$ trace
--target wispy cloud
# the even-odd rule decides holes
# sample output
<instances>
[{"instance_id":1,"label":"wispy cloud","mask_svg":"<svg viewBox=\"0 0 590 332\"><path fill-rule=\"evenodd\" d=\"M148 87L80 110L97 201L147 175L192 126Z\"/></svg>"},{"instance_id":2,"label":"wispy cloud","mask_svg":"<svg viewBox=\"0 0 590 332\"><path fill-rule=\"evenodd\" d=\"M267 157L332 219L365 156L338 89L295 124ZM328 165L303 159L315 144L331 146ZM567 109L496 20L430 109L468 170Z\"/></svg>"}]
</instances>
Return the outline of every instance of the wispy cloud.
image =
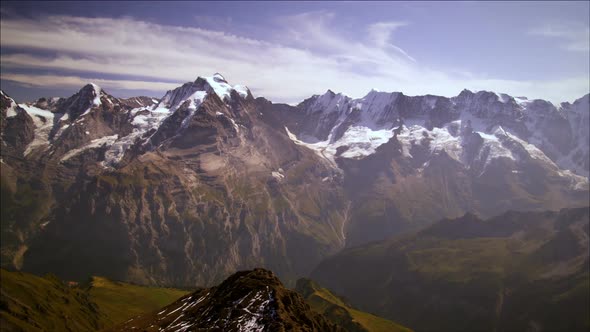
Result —
<instances>
[{"instance_id":1,"label":"wispy cloud","mask_svg":"<svg viewBox=\"0 0 590 332\"><path fill-rule=\"evenodd\" d=\"M137 90L158 91L164 91L176 88L179 84L172 83L148 81L126 80L114 80L97 78L93 78L65 75L45 75L23 74L2 74L2 78L11 81L23 84L27 86L36 87L80 87L91 82L107 89Z\"/></svg>"},{"instance_id":2,"label":"wispy cloud","mask_svg":"<svg viewBox=\"0 0 590 332\"><path fill-rule=\"evenodd\" d=\"M275 33L262 39L248 38L230 33L200 28L156 24L128 17L120 18L95 18L64 16L51 16L40 19L3 19L0 23L1 35L0 44L5 51L1 57L2 79L35 86L62 86L83 85L87 80L116 89L140 89L163 92L181 83L194 80L197 76L221 72L232 83L247 84L255 95L264 96L274 101L295 102L314 94L325 92L328 88L356 97L362 96L372 88L388 91L402 91L408 94L426 94L455 95L465 88L476 90L483 89L556 101L571 100L584 94L589 90L587 77L548 82L506 80L464 75L429 67L413 59L407 52L394 43L393 33L400 33L408 22L380 22L360 28L367 32L363 38L352 40L334 28L335 15L329 12L310 12L277 19ZM23 74L18 68L34 68L45 71L52 70L54 75ZM107 74L124 79L96 79L96 73ZM58 72L69 72L67 76L59 76Z\"/></svg>"},{"instance_id":3,"label":"wispy cloud","mask_svg":"<svg viewBox=\"0 0 590 332\"><path fill-rule=\"evenodd\" d=\"M529 34L553 38L560 40L560 46L565 49L571 51L579 51L588 52L590 49L590 28L581 24L563 23L549 23L530 30Z\"/></svg>"},{"instance_id":4,"label":"wispy cloud","mask_svg":"<svg viewBox=\"0 0 590 332\"><path fill-rule=\"evenodd\" d=\"M376 47L383 49L390 48L400 53L405 56L412 61L416 60L410 56L402 49L391 42L393 32L401 27L408 25L406 22L379 22L369 25L368 30L369 38L372 40Z\"/></svg>"}]
</instances>

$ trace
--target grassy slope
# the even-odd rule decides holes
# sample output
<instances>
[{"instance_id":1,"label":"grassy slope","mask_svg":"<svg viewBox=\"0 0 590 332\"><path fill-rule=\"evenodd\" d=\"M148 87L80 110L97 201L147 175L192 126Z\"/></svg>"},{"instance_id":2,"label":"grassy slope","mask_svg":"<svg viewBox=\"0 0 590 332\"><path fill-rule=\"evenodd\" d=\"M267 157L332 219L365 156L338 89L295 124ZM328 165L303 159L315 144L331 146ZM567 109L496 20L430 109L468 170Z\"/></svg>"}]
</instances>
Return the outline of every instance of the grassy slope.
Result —
<instances>
[{"instance_id":1,"label":"grassy slope","mask_svg":"<svg viewBox=\"0 0 590 332\"><path fill-rule=\"evenodd\" d=\"M97 306L89 298L85 291L68 287L56 278L52 277L38 277L30 274L0 270L1 290L0 301L1 331L93 331L103 326L106 317L100 313Z\"/></svg>"},{"instance_id":2,"label":"grassy slope","mask_svg":"<svg viewBox=\"0 0 590 332\"><path fill-rule=\"evenodd\" d=\"M316 283L307 279L301 279L298 283L297 289L305 298L307 303L311 306L314 311L325 315L334 322L352 331L385 332L408 332L412 330L386 319L353 308L327 289L321 287Z\"/></svg>"},{"instance_id":3,"label":"grassy slope","mask_svg":"<svg viewBox=\"0 0 590 332\"><path fill-rule=\"evenodd\" d=\"M75 287L70 287L54 277L49 276L41 277L25 273L0 270L1 289L0 304L0 331L93 331L120 323L136 315L158 309L172 302L188 292L176 289L145 287L111 281L104 278L94 277L89 288Z\"/></svg>"},{"instance_id":4,"label":"grassy slope","mask_svg":"<svg viewBox=\"0 0 590 332\"><path fill-rule=\"evenodd\" d=\"M147 287L112 281L101 277L93 277L91 287L89 291L91 298L98 306L108 319L109 325L120 323L132 317L161 308L169 304L188 293L187 291L169 288Z\"/></svg>"}]
</instances>

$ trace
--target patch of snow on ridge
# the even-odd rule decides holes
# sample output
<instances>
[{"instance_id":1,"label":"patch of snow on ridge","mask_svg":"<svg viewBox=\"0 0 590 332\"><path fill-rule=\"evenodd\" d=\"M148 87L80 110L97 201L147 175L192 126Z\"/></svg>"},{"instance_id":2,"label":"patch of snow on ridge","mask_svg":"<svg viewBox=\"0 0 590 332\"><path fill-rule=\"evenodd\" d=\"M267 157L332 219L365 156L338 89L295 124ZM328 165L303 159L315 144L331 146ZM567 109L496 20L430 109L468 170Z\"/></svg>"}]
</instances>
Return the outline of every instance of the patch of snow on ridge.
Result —
<instances>
[{"instance_id":1,"label":"patch of snow on ridge","mask_svg":"<svg viewBox=\"0 0 590 332\"><path fill-rule=\"evenodd\" d=\"M238 94L244 98L246 98L248 94L249 91L247 87L242 85L234 85L233 88Z\"/></svg>"},{"instance_id":2,"label":"patch of snow on ridge","mask_svg":"<svg viewBox=\"0 0 590 332\"><path fill-rule=\"evenodd\" d=\"M526 97L514 97L515 102L519 105L523 107L527 107L525 106L533 101L531 100L530 100Z\"/></svg>"},{"instance_id":3,"label":"patch of snow on ridge","mask_svg":"<svg viewBox=\"0 0 590 332\"><path fill-rule=\"evenodd\" d=\"M16 108L18 106L15 101L11 98L9 98L11 101L11 105L8 107L7 112L7 118L13 117L17 115Z\"/></svg>"},{"instance_id":4,"label":"patch of snow on ridge","mask_svg":"<svg viewBox=\"0 0 590 332\"><path fill-rule=\"evenodd\" d=\"M126 151L139 139L147 132L153 129L157 129L161 124L171 113L169 109L164 107L158 107L154 106L150 108L141 107L133 109L129 112L133 116L132 124L134 128L132 132L126 136L122 137L115 141L105 153L105 159L102 164L106 167L113 166L121 161Z\"/></svg>"},{"instance_id":5,"label":"patch of snow on ridge","mask_svg":"<svg viewBox=\"0 0 590 332\"><path fill-rule=\"evenodd\" d=\"M393 137L393 131L385 129L379 130L373 130L367 127L362 126L350 127L339 140L333 146L333 154L335 154L338 147L344 146L348 146L348 149L340 155L345 158L361 158L373 154L379 146L388 142L391 137Z\"/></svg>"},{"instance_id":6,"label":"patch of snow on ridge","mask_svg":"<svg viewBox=\"0 0 590 332\"><path fill-rule=\"evenodd\" d=\"M190 122L194 115L196 111L205 98L207 93L204 91L196 91L196 92L192 94L189 98L189 104L188 108L190 111L189 115L184 118L181 125L181 128L186 128Z\"/></svg>"},{"instance_id":7,"label":"patch of snow on ridge","mask_svg":"<svg viewBox=\"0 0 590 332\"><path fill-rule=\"evenodd\" d=\"M197 109L204 99L206 95L206 91L197 91L191 95L187 100L189 100L189 104L188 108L194 111Z\"/></svg>"},{"instance_id":8,"label":"patch of snow on ridge","mask_svg":"<svg viewBox=\"0 0 590 332\"><path fill-rule=\"evenodd\" d=\"M98 148L104 145L104 144L108 145L112 145L117 139L118 135L113 135L111 136L106 136L93 140L89 143L82 147L68 151L61 159L62 162L67 160L84 151L88 149L94 148Z\"/></svg>"},{"instance_id":9,"label":"patch of snow on ridge","mask_svg":"<svg viewBox=\"0 0 590 332\"><path fill-rule=\"evenodd\" d=\"M348 98L340 93L336 94L329 90L325 94L318 96L313 103L310 108L310 113L318 112L322 112L328 114L334 112L340 112L348 110Z\"/></svg>"},{"instance_id":10,"label":"patch of snow on ridge","mask_svg":"<svg viewBox=\"0 0 590 332\"><path fill-rule=\"evenodd\" d=\"M50 111L27 105L28 104L20 104L19 106L25 110L32 117L34 121L39 121L40 120L35 120L35 116L39 116L44 118L49 121L52 121L54 117L54 113L50 112Z\"/></svg>"},{"instance_id":11,"label":"patch of snow on ridge","mask_svg":"<svg viewBox=\"0 0 590 332\"><path fill-rule=\"evenodd\" d=\"M492 134L488 134L483 132L476 132L484 141L484 146L489 147L489 155L485 161L485 165L489 164L491 160L502 157L508 158L516 161L516 158L510 149L504 147L499 137L505 136L505 132L500 125Z\"/></svg>"},{"instance_id":12,"label":"patch of snow on ridge","mask_svg":"<svg viewBox=\"0 0 590 332\"><path fill-rule=\"evenodd\" d=\"M495 93L494 91L494 94L498 97L498 101L500 101L502 103L506 103L510 101L510 96L506 94L502 93Z\"/></svg>"},{"instance_id":13,"label":"patch of snow on ridge","mask_svg":"<svg viewBox=\"0 0 590 332\"><path fill-rule=\"evenodd\" d=\"M540 160L554 168L555 170L559 169L555 163L549 158L539 149L534 145L529 143L506 131L502 130L505 135L512 140L520 144L527 152L530 157Z\"/></svg>"},{"instance_id":14,"label":"patch of snow on ridge","mask_svg":"<svg viewBox=\"0 0 590 332\"><path fill-rule=\"evenodd\" d=\"M305 146L313 150L321 156L327 159L331 162L335 164L335 157L337 153L337 148L345 146L349 148L339 156L346 158L360 159L365 157L374 153L379 146L388 142L393 135L393 130L387 129L375 130L362 126L349 127L338 141L331 143L331 134L327 140L314 143L308 143L304 142L299 139L285 127L288 135L292 141L299 145Z\"/></svg>"},{"instance_id":15,"label":"patch of snow on ridge","mask_svg":"<svg viewBox=\"0 0 590 332\"><path fill-rule=\"evenodd\" d=\"M401 93L394 93L380 92L373 89L364 97L358 100L355 107L361 110L362 121L366 123L375 120L393 104L400 94Z\"/></svg>"},{"instance_id":16,"label":"patch of snow on ridge","mask_svg":"<svg viewBox=\"0 0 590 332\"><path fill-rule=\"evenodd\" d=\"M97 106L101 105L101 102L100 98L102 90L99 86L93 83L90 83L94 90L95 99L94 97L93 104L95 106Z\"/></svg>"},{"instance_id":17,"label":"patch of snow on ridge","mask_svg":"<svg viewBox=\"0 0 590 332\"><path fill-rule=\"evenodd\" d=\"M40 146L49 145L49 135L53 127L53 122L55 115L49 111L45 110L32 106L22 104L18 105L25 110L32 118L36 128L34 131L35 136L32 142L28 144L24 152L24 156L26 156L35 149Z\"/></svg>"},{"instance_id":18,"label":"patch of snow on ridge","mask_svg":"<svg viewBox=\"0 0 590 332\"><path fill-rule=\"evenodd\" d=\"M460 137L456 137L450 134L447 127L440 128L434 127L430 132L424 125L423 121L416 120L414 121L407 121L402 127L397 137L403 148L402 152L407 157L411 157L410 152L412 145L421 145L423 141L428 143L431 153L444 150L452 158L460 162L463 153Z\"/></svg>"},{"instance_id":19,"label":"patch of snow on ridge","mask_svg":"<svg viewBox=\"0 0 590 332\"><path fill-rule=\"evenodd\" d=\"M452 158L462 163L468 167L464 154L463 137L459 134L455 135L451 134L451 126L459 126L461 131L470 128L473 132L481 137L483 141L483 147L487 148L488 154L478 156L484 159L484 168L494 159L505 157L516 161L516 158L511 150L502 143L502 137L507 137L506 132L499 126L494 128L490 131L486 131L481 123L462 120L457 120L447 124L441 128L434 127L432 130L428 130L422 121L406 121L397 137L403 148L403 154L407 157L411 157L410 152L412 145L419 145L426 140L431 153L445 151Z\"/></svg>"},{"instance_id":20,"label":"patch of snow on ridge","mask_svg":"<svg viewBox=\"0 0 590 332\"><path fill-rule=\"evenodd\" d=\"M244 307L240 306L238 307L247 313L240 316L237 322L239 331L257 332L266 330L265 317L265 313L269 313L272 318L276 317L276 312L272 307L272 305L275 301L268 286L266 286L266 290L257 292L248 302ZM244 299L240 299L240 303L242 303ZM249 297L250 293L245 297Z\"/></svg>"}]
</instances>

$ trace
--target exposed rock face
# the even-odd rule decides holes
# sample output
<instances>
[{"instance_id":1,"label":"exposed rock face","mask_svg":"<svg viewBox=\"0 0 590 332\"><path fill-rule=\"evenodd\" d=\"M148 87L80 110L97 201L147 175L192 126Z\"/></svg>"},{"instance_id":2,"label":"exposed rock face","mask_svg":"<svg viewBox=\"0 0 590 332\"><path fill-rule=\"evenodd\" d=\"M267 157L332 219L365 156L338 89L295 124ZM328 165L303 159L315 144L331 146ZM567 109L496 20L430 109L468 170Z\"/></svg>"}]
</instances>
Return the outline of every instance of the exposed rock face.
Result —
<instances>
[{"instance_id":1,"label":"exposed rock face","mask_svg":"<svg viewBox=\"0 0 590 332\"><path fill-rule=\"evenodd\" d=\"M588 314L590 307L588 300L589 264L589 207L572 209L564 209L559 212L509 212L485 221L470 213L456 219L444 219L421 231L401 237L346 250L324 261L312 274L312 278L347 298L356 307L396 321L419 331L520 331L530 329L549 331L584 331L588 329Z\"/></svg>"},{"instance_id":2,"label":"exposed rock face","mask_svg":"<svg viewBox=\"0 0 590 332\"><path fill-rule=\"evenodd\" d=\"M280 281L269 271L261 269L235 273L218 286L197 291L183 298L155 313L136 317L116 328L112 331L146 330L171 331L187 330L228 331L316 331L320 332L340 331L344 330L330 323L326 318L312 311L301 296L295 292L284 288Z\"/></svg>"},{"instance_id":3,"label":"exposed rock face","mask_svg":"<svg viewBox=\"0 0 590 332\"><path fill-rule=\"evenodd\" d=\"M345 247L381 239L416 228L442 216L455 217L471 210L488 217L508 209L544 209L585 204L588 200L588 181L583 172L587 168L588 146L583 140L589 129L579 123L588 116L588 96L558 109L543 101L528 102L495 93L465 91L455 98L432 96L409 97L399 93L372 92L358 100L328 91L325 95L311 97L296 107L272 103L262 98L255 99L245 86L231 85L220 74L187 83L157 99L144 97L117 99L96 85L88 84L71 98L46 98L18 105L2 95L2 140L11 148L2 148L2 264L39 273L54 272L65 279L84 278L92 274L148 284L212 285L236 270L262 266L273 269L287 284L308 273L324 258Z\"/></svg>"}]
</instances>

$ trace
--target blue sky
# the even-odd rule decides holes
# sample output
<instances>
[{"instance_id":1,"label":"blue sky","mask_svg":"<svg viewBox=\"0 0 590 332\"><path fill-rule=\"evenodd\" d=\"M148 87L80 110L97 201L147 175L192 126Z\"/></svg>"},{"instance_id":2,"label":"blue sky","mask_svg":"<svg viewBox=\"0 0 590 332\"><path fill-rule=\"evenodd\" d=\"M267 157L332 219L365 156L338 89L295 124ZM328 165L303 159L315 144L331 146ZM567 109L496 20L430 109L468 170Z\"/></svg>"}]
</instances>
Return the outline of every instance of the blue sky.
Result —
<instances>
[{"instance_id":1,"label":"blue sky","mask_svg":"<svg viewBox=\"0 0 590 332\"><path fill-rule=\"evenodd\" d=\"M30 100L43 96L69 96L87 82L96 82L112 95L124 97L141 94L158 97L181 83L221 72L230 83L247 85L255 95L279 102L295 103L313 94L320 94L329 89L359 98L373 88L383 91L401 91L408 95L433 94L449 96L457 95L462 89L488 90L533 98L544 98L554 102L571 101L589 92L589 30L589 2L299 2L19 2L1 1L1 65L0 81L2 89L18 100Z\"/></svg>"}]
</instances>

